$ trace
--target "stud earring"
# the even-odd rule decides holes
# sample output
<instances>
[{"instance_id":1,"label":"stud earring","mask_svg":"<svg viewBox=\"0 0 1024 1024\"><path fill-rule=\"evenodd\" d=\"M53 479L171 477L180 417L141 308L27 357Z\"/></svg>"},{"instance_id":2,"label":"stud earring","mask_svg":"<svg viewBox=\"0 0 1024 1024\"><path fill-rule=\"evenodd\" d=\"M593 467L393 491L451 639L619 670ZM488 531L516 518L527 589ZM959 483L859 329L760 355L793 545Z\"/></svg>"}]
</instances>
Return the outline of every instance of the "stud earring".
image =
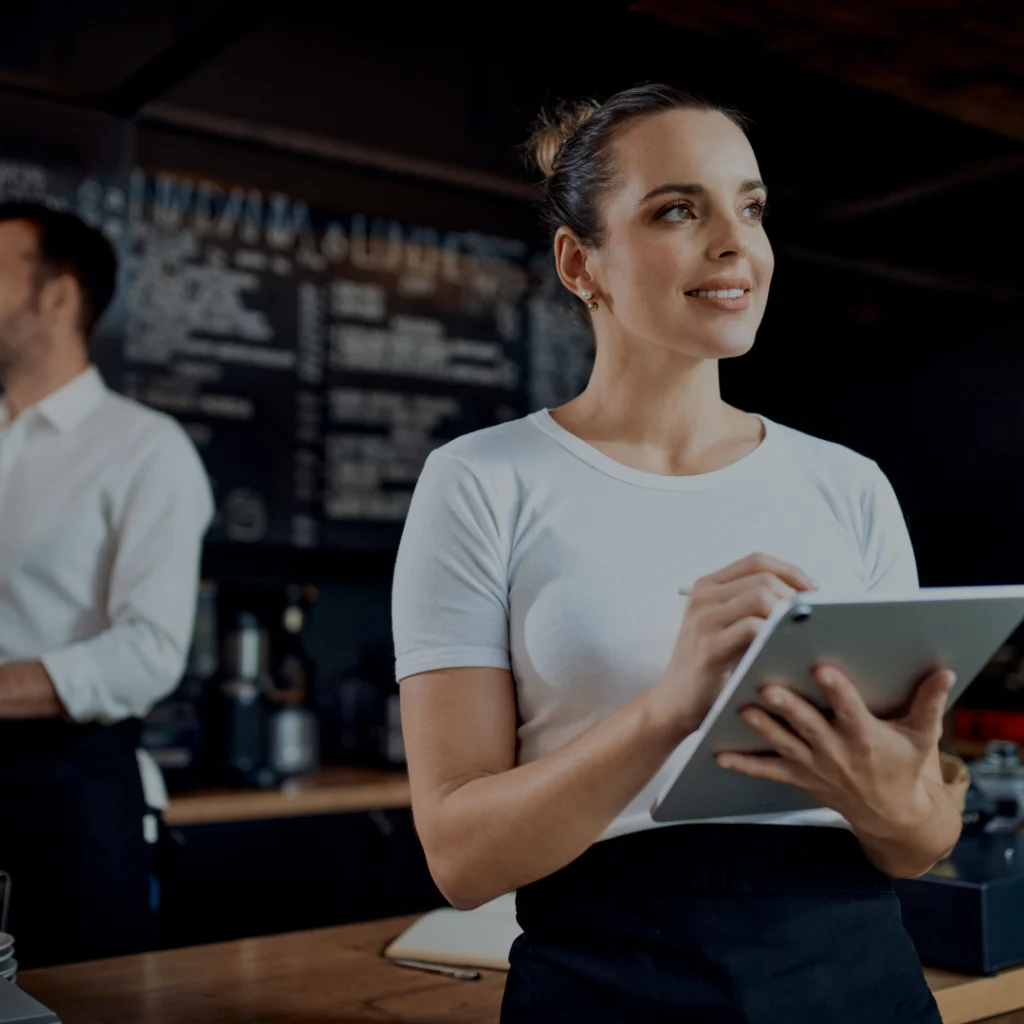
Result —
<instances>
[{"instance_id":1,"label":"stud earring","mask_svg":"<svg viewBox=\"0 0 1024 1024\"><path fill-rule=\"evenodd\" d=\"M592 293L588 290L584 290L581 294L582 299L587 302L588 308L592 313L598 309L598 303L595 301L590 301L592 298Z\"/></svg>"}]
</instances>

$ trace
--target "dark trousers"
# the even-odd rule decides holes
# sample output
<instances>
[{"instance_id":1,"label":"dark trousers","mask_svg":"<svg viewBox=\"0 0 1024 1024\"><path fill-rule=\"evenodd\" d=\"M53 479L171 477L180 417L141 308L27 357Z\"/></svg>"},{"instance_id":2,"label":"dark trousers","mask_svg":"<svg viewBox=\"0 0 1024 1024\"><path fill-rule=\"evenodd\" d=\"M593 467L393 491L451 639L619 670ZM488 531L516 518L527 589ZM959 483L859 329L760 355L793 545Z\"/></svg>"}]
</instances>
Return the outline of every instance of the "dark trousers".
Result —
<instances>
[{"instance_id":1,"label":"dark trousers","mask_svg":"<svg viewBox=\"0 0 1024 1024\"><path fill-rule=\"evenodd\" d=\"M739 824L735 825L686 825L650 830L597 843L569 866L517 892L517 917L524 932L512 946L501 1024L562 1024L567 1021L694 1024L942 1024L912 943L901 924L899 904L889 879L871 866L853 835L844 829Z\"/></svg>"},{"instance_id":2,"label":"dark trousers","mask_svg":"<svg viewBox=\"0 0 1024 1024\"><path fill-rule=\"evenodd\" d=\"M80 726L61 721L0 722L0 868L11 876L9 931L14 935L19 966L26 968L132 953L152 948L155 928L150 903L150 857L143 833L144 800L135 752L141 723L131 720L111 726Z\"/></svg>"}]
</instances>

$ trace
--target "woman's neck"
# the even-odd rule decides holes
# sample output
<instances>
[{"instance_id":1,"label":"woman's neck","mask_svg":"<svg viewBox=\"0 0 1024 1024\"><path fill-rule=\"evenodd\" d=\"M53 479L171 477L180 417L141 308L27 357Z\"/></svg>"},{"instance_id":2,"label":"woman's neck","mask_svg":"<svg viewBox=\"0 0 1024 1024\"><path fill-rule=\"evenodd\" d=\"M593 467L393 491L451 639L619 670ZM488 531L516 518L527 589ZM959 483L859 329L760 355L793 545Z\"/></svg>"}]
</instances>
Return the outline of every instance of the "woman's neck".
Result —
<instances>
[{"instance_id":1,"label":"woman's neck","mask_svg":"<svg viewBox=\"0 0 1024 1024\"><path fill-rule=\"evenodd\" d=\"M720 395L718 361L639 349L616 359L611 346L599 346L592 375L585 392L551 413L557 423L607 455L634 468L669 475L686 475L711 471L742 457L758 445L763 434L760 422L724 402Z\"/></svg>"}]
</instances>

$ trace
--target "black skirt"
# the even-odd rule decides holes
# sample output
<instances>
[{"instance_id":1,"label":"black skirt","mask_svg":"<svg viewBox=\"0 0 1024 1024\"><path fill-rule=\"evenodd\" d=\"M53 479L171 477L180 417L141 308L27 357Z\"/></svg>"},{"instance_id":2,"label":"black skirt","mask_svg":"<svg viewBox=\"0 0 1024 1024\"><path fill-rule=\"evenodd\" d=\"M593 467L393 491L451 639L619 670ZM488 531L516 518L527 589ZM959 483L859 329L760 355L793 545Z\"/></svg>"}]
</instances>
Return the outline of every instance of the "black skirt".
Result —
<instances>
[{"instance_id":1,"label":"black skirt","mask_svg":"<svg viewBox=\"0 0 1024 1024\"><path fill-rule=\"evenodd\" d=\"M596 843L573 863L517 892L517 917L523 933L512 946L501 1024L548 1024L616 1022L698 1024L942 1024L910 938L901 924L900 908L889 878L870 865L854 836L847 829L737 824L733 825L684 825L649 830Z\"/></svg>"}]
</instances>

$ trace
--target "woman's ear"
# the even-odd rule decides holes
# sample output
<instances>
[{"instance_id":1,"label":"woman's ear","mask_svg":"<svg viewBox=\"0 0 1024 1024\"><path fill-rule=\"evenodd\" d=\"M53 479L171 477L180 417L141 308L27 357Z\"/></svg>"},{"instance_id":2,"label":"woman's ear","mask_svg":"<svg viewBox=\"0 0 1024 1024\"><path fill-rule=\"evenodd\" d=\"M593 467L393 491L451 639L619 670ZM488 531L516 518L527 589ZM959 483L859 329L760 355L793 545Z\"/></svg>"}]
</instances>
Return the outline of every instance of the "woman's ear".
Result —
<instances>
[{"instance_id":1,"label":"woman's ear","mask_svg":"<svg viewBox=\"0 0 1024 1024\"><path fill-rule=\"evenodd\" d=\"M557 272L563 285L583 302L582 292L586 290L594 291L594 283L587 267L587 251L574 233L564 226L557 230L554 240L554 255Z\"/></svg>"}]
</instances>

